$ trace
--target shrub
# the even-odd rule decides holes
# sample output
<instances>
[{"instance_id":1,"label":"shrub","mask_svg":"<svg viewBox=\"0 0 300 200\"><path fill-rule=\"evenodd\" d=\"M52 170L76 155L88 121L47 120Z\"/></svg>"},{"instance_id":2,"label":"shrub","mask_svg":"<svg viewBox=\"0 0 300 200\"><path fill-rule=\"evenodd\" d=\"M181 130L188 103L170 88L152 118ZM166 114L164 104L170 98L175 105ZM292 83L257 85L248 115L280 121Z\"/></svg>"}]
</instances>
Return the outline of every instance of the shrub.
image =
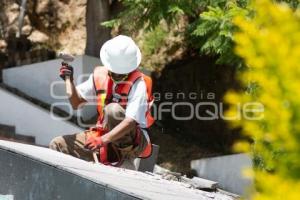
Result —
<instances>
[{"instance_id":1,"label":"shrub","mask_svg":"<svg viewBox=\"0 0 300 200\"><path fill-rule=\"evenodd\" d=\"M247 69L239 73L239 79L246 88L249 84L255 84L258 88L253 92L229 92L225 99L231 106L227 115L234 113L234 105L239 102L261 102L264 106L264 116L259 120L249 120L243 119L239 121L232 121L231 125L242 127L243 133L253 139L253 143L241 142L235 146L244 150L252 152L257 162L254 171L256 187L257 191L254 196L254 199L298 199L300 194L300 95L298 91L300 84L300 10L292 10L286 3L276 4L268 0L256 0L253 4L253 9L255 14L253 18L238 17L234 19L234 23L240 30L233 36L236 43L236 52L240 57L244 59ZM260 114L252 111L253 116L257 116Z\"/></svg>"}]
</instances>

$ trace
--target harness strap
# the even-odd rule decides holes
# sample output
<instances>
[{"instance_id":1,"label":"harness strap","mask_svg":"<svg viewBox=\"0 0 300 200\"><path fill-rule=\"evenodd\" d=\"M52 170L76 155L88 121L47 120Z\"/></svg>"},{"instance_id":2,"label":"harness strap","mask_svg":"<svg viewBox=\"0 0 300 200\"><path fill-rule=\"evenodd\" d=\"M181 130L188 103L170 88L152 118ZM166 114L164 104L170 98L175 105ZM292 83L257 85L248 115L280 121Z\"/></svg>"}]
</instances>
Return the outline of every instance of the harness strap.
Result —
<instances>
[{"instance_id":1,"label":"harness strap","mask_svg":"<svg viewBox=\"0 0 300 200\"><path fill-rule=\"evenodd\" d=\"M121 104L120 105L126 108L127 103L129 94L132 87L136 81L142 77L142 73L140 71L136 70L132 72L131 72L128 77L127 81L124 81L120 83L116 86L115 92L118 99L114 101Z\"/></svg>"},{"instance_id":2,"label":"harness strap","mask_svg":"<svg viewBox=\"0 0 300 200\"><path fill-rule=\"evenodd\" d=\"M141 133L142 129L141 131L140 127L137 126L136 131L136 133L134 141L134 147L139 145L141 141Z\"/></svg>"},{"instance_id":3,"label":"harness strap","mask_svg":"<svg viewBox=\"0 0 300 200\"><path fill-rule=\"evenodd\" d=\"M143 130L147 130L147 128L142 128L138 126L137 125L136 136L135 134L134 144L133 148L134 148L140 145L142 138L142 134L143 134L147 142L147 145L143 151L139 156L139 158L147 158L151 156L152 152L152 144L151 144L149 136L144 135Z\"/></svg>"},{"instance_id":4,"label":"harness strap","mask_svg":"<svg viewBox=\"0 0 300 200\"><path fill-rule=\"evenodd\" d=\"M103 165L108 165L116 167L120 166L123 162L124 160L120 154L118 149L112 144L106 144L106 145L100 147L99 152L99 157L100 163L105 164ZM108 160L108 156L109 146L110 145L111 149L115 153L117 157L117 161L115 162L111 162ZM106 134L108 132L103 129L98 129L98 133L100 137Z\"/></svg>"}]
</instances>

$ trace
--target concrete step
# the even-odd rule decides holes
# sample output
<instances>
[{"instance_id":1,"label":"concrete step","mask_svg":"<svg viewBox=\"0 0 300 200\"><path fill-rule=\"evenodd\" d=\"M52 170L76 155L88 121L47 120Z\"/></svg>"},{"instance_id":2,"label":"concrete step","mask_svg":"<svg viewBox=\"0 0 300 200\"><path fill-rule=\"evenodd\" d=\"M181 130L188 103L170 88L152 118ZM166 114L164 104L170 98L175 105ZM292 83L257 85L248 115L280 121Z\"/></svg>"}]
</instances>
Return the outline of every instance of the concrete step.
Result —
<instances>
[{"instance_id":1,"label":"concrete step","mask_svg":"<svg viewBox=\"0 0 300 200\"><path fill-rule=\"evenodd\" d=\"M13 124L16 128L16 133L27 136L35 136L35 142L39 145L47 146L51 140L58 135L75 133L83 131L83 129L68 121L58 120L59 116L57 114L51 113L47 110L35 104L29 99L27 99L7 89L0 86L0 96L1 102L0 107L1 113L5 113L0 115L0 124ZM18 139L22 139L22 137L17 135ZM32 138L28 140L32 142Z\"/></svg>"},{"instance_id":2,"label":"concrete step","mask_svg":"<svg viewBox=\"0 0 300 200\"><path fill-rule=\"evenodd\" d=\"M40 108L50 111L51 109L51 105L40 100L36 98L32 97L16 88L9 86L3 83L0 83L0 88L4 90L14 94L23 99L29 101L33 104ZM53 113L61 117L66 117L70 115L65 111L59 108L54 106L52 110ZM73 116L67 121L69 121L77 125L78 125L78 122L75 116Z\"/></svg>"},{"instance_id":3,"label":"concrete step","mask_svg":"<svg viewBox=\"0 0 300 200\"><path fill-rule=\"evenodd\" d=\"M196 171L199 177L207 179L218 182L221 189L240 195L246 195L251 186L253 182L251 178L243 176L243 171L248 169L252 169L252 161L251 157L247 154L234 154L232 155L220 156L195 160L191 161L191 168Z\"/></svg>"},{"instance_id":4,"label":"concrete step","mask_svg":"<svg viewBox=\"0 0 300 200\"><path fill-rule=\"evenodd\" d=\"M26 135L16 134L15 130L16 131L14 126L7 125L1 124L0 125L0 139L6 140L19 142L24 143L31 144L35 144L35 137Z\"/></svg>"},{"instance_id":5,"label":"concrete step","mask_svg":"<svg viewBox=\"0 0 300 200\"><path fill-rule=\"evenodd\" d=\"M145 172L153 172L157 159L159 151L159 146L154 144L152 144L152 153L150 157L146 158L138 158L135 160L135 164L137 168L138 171Z\"/></svg>"},{"instance_id":6,"label":"concrete step","mask_svg":"<svg viewBox=\"0 0 300 200\"><path fill-rule=\"evenodd\" d=\"M188 188L183 184L179 182L164 180L158 178L141 172L117 168L88 162L45 148L0 140L0 164L1 168L0 173L0 195L13 195L13 200L47 200L58 199L71 200L94 199L129 199L186 200L186 199L195 200L207 200L211 199L226 200L234 200L231 196L216 192L209 192Z\"/></svg>"},{"instance_id":7,"label":"concrete step","mask_svg":"<svg viewBox=\"0 0 300 200\"><path fill-rule=\"evenodd\" d=\"M56 103L68 103L67 97L62 97L66 95L65 87L64 83L58 75L58 72L61 65L62 59L55 59L48 61L30 64L3 70L3 83L13 88L17 89L28 96L36 99L49 105ZM101 64L99 58L83 55L81 56L76 56L74 61L71 63L75 70L74 77L74 81L78 84L86 80L93 71L95 66L99 66ZM82 116L85 121L86 120L96 114L96 106L85 106L82 110ZM71 111L66 106L55 104L60 108L65 111L69 113ZM70 113L78 113L72 111Z\"/></svg>"},{"instance_id":8,"label":"concrete step","mask_svg":"<svg viewBox=\"0 0 300 200\"><path fill-rule=\"evenodd\" d=\"M4 132L11 133L15 133L15 126L6 125L2 124L0 124L0 132L6 133Z\"/></svg>"},{"instance_id":9,"label":"concrete step","mask_svg":"<svg viewBox=\"0 0 300 200\"><path fill-rule=\"evenodd\" d=\"M15 142L27 144L30 144L34 145L35 143L35 138L30 136L16 135L18 136L12 137L7 137L0 135L0 140L12 141Z\"/></svg>"}]
</instances>

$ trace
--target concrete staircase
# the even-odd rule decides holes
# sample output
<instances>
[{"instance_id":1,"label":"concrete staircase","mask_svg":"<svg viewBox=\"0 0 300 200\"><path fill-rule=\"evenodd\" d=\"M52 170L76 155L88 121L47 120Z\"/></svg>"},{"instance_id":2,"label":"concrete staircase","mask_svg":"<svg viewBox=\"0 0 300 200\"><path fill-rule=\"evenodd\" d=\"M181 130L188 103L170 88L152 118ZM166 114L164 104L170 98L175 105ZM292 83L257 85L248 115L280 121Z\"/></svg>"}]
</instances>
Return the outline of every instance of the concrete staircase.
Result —
<instances>
[{"instance_id":1,"label":"concrete staircase","mask_svg":"<svg viewBox=\"0 0 300 200\"><path fill-rule=\"evenodd\" d=\"M81 116L85 120L87 120L94 115L97 114L96 111L95 106L86 106L80 110L75 112L65 105L68 104L68 99L66 95L65 87L64 83L58 75L59 70L62 60L60 59L54 59L43 62L35 63L11 68L7 69L3 69L3 82L5 85L18 90L32 98L37 99L41 102L45 103L49 105L54 104L61 109L73 115L77 115ZM74 61L71 63L74 69L74 81L76 85L86 80L93 71L94 67L100 64L100 59L98 58L82 55L84 56L76 56Z\"/></svg>"},{"instance_id":2,"label":"concrete staircase","mask_svg":"<svg viewBox=\"0 0 300 200\"><path fill-rule=\"evenodd\" d=\"M14 126L15 130L11 128L12 134L19 138L22 137L19 135L27 136L31 136L35 138L35 142L37 145L48 146L49 142L55 137L64 134L69 134L83 131L83 129L79 127L70 121L66 121L54 119L54 117L59 118L57 114L49 112L46 108L34 103L34 101L27 99L20 95L14 93L4 87L0 87L0 97L1 101L0 108L1 113L0 116L0 123L5 125ZM9 128L5 130L9 132ZM2 134L8 134L7 132Z\"/></svg>"},{"instance_id":3,"label":"concrete staircase","mask_svg":"<svg viewBox=\"0 0 300 200\"><path fill-rule=\"evenodd\" d=\"M31 136L24 135L18 134L17 135L16 130L14 126L12 126L0 124L0 139L3 140L7 140L19 142L24 143L31 144L35 144L35 137Z\"/></svg>"}]
</instances>

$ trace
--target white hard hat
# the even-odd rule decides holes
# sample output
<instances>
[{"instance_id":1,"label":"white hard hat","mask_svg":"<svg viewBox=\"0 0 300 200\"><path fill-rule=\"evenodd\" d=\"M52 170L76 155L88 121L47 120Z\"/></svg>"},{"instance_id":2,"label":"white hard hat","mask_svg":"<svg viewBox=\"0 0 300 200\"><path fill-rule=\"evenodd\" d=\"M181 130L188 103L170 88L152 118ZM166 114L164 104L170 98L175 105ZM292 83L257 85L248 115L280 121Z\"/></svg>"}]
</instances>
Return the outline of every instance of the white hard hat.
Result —
<instances>
[{"instance_id":1,"label":"white hard hat","mask_svg":"<svg viewBox=\"0 0 300 200\"><path fill-rule=\"evenodd\" d=\"M103 64L108 70L114 72L112 73L121 74L126 74L131 72L135 70L139 65L141 61L141 54L140 50L133 40L130 37L122 35L113 38L104 43L100 51L100 57Z\"/></svg>"}]
</instances>

